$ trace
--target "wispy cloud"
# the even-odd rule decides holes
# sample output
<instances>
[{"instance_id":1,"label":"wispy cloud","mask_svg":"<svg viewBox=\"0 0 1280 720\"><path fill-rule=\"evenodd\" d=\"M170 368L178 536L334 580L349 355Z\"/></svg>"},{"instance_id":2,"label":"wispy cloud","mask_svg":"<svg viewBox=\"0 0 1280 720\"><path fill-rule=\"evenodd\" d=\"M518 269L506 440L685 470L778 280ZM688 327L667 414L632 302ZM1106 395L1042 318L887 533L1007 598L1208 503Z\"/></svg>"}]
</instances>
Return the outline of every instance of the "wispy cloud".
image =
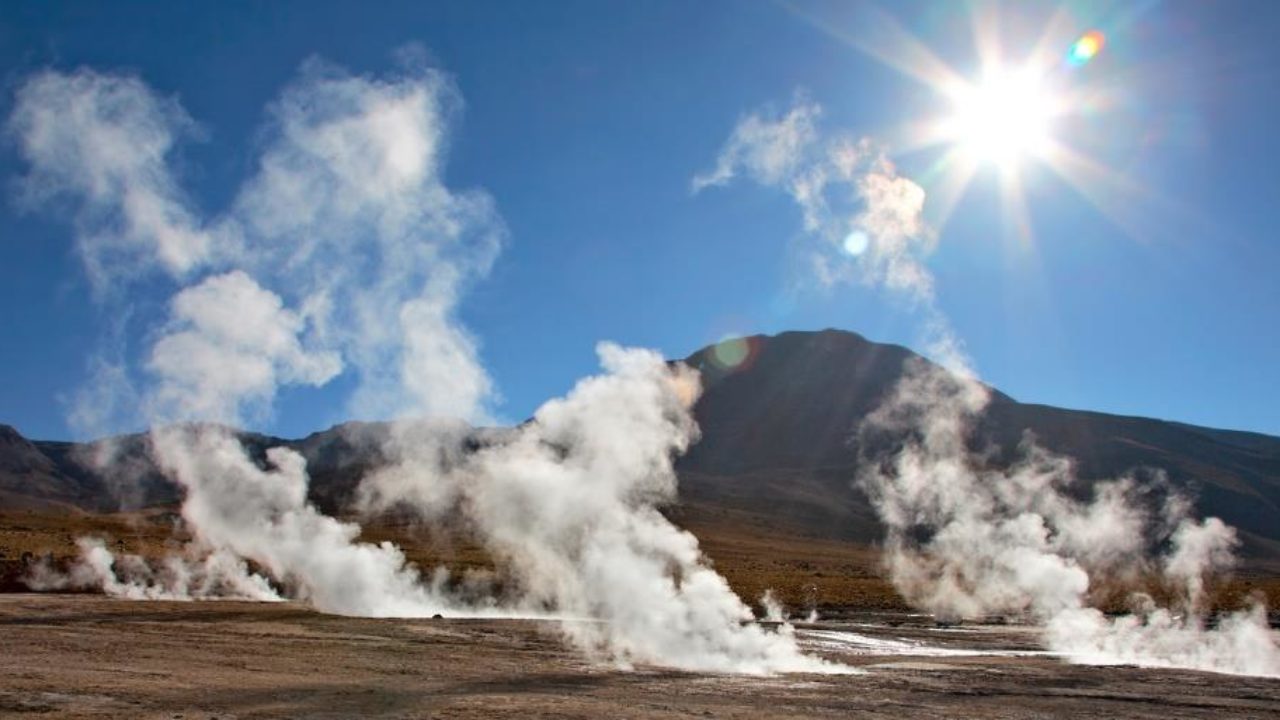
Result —
<instances>
[{"instance_id":1,"label":"wispy cloud","mask_svg":"<svg viewBox=\"0 0 1280 720\"><path fill-rule=\"evenodd\" d=\"M21 85L8 126L31 170L21 182L21 199L31 207L67 203L72 207L78 248L94 287L118 300L133 282L157 267L179 285L170 328L191 322L180 314L200 295L181 288L215 271L240 273L211 287L256 286L272 297L289 328L307 330L310 346L334 355L358 378L350 409L361 417L451 416L474 421L489 420L496 389L478 357L478 342L454 317L466 285L489 272L506 231L487 193L449 189L441 176L450 116L462 105L447 76L413 64L385 77L358 76L313 59L271 108L257 169L242 185L231 207L203 219L187 203L172 165L175 145L197 129L177 100L162 97L137 78L80 70L72 73L40 72ZM202 399L186 407L230 422L242 406L235 393L250 392L258 409L269 403L279 383L314 382L314 375L258 372L251 377L230 372L201 374ZM119 365L93 382L114 384L116 398L129 399L128 386L139 385L145 405L174 409L176 366L166 361L179 346L192 344L194 335L188 330L152 349L147 367L161 383L140 383L135 370ZM85 405L74 410L82 423L113 418ZM248 303L250 294L238 291L234 299ZM107 391L80 394L86 401ZM184 391L196 391L193 374Z\"/></svg>"},{"instance_id":2,"label":"wispy cloud","mask_svg":"<svg viewBox=\"0 0 1280 720\"><path fill-rule=\"evenodd\" d=\"M450 416L468 420L487 420L494 386L479 360L476 340L454 317L465 285L489 271L506 233L490 197L480 190L458 192L447 187L441 175L450 115L462 104L447 77L435 70L412 67L386 78L356 76L314 59L271 109L267 144L255 175L245 183L233 211L254 243L256 269L304 300L313 311L318 338L339 348L361 380L351 408L363 417Z\"/></svg>"},{"instance_id":3,"label":"wispy cloud","mask_svg":"<svg viewBox=\"0 0 1280 720\"><path fill-rule=\"evenodd\" d=\"M723 147L712 170L693 177L690 188L696 193L708 187L726 184L743 171L762 184L773 185L792 181L818 138L815 123L821 113L820 107L815 104L800 102L777 120L766 119L757 114L748 115L740 120Z\"/></svg>"},{"instance_id":4,"label":"wispy cloud","mask_svg":"<svg viewBox=\"0 0 1280 720\"><path fill-rule=\"evenodd\" d=\"M18 90L7 129L31 170L21 183L21 199L29 206L64 201L76 223L78 247L89 277L98 292L105 292L121 274L133 276L155 267L180 278L206 262L214 251L213 239L192 212L173 176L173 151L178 141L196 134L196 126L177 101L161 97L136 78L81 70L71 73L46 71L29 78Z\"/></svg>"},{"instance_id":5,"label":"wispy cloud","mask_svg":"<svg viewBox=\"0 0 1280 720\"><path fill-rule=\"evenodd\" d=\"M932 277L923 264L933 245L933 234L923 219L924 190L898 173L890 159L871 140L824 132L818 124L823 114L821 106L801 97L783 115L762 111L744 116L732 131L711 169L692 178L691 187L695 193L745 177L761 185L783 189L794 201L802 213L804 234L812 239L808 265L817 281L827 286L853 280L885 285L927 302L933 297Z\"/></svg>"}]
</instances>

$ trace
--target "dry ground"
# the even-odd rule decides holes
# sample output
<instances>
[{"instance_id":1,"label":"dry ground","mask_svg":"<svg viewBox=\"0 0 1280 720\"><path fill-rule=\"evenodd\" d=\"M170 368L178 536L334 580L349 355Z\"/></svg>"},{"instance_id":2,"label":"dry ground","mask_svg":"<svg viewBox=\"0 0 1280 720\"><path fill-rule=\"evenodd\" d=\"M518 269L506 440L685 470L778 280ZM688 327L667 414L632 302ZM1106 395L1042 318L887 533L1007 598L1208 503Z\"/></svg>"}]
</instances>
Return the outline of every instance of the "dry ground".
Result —
<instances>
[{"instance_id":1,"label":"dry ground","mask_svg":"<svg viewBox=\"0 0 1280 720\"><path fill-rule=\"evenodd\" d=\"M626 671L586 660L563 642L554 623L519 621L357 619L322 615L292 604L128 602L93 596L11 594L0 596L0 717L212 719L309 717L464 718L470 717L693 718L831 717L904 718L1274 718L1280 716L1280 680L1241 678L1193 672L1071 666L1051 657L933 657L845 655L838 658L865 668L868 674L849 676L796 675L764 678L705 675L649 668ZM1034 635L1025 629L1009 628L976 632L957 642L981 648L1028 648ZM858 632L945 642L944 634L927 628L881 627Z\"/></svg>"},{"instance_id":2,"label":"dry ground","mask_svg":"<svg viewBox=\"0 0 1280 720\"><path fill-rule=\"evenodd\" d=\"M755 603L770 588L792 609L802 615L812 606L825 613L850 610L909 610L908 606L884 577L877 549L863 544L802 536L782 528L764 525L759 517L702 513L677 517L677 521L697 536L709 559L742 598ZM0 593L27 590L20 580L25 571L24 554L35 560L45 556L64 562L76 554L75 538L86 535L103 538L112 550L156 557L178 548L187 537L177 528L178 516L171 510L155 509L138 513L93 515L77 511L43 512L24 510L0 510ZM456 574L494 568L494 563L479 545L455 534L444 534L407 523L384 524L367 528L362 539L370 541L392 540L403 548L408 558L426 570L443 564ZM1280 577L1250 573L1247 568L1236 577L1217 585L1217 605L1224 608L1239 608L1251 594L1262 594L1270 608L1280 608ZM1101 605L1123 611L1129 588L1116 588Z\"/></svg>"}]
</instances>

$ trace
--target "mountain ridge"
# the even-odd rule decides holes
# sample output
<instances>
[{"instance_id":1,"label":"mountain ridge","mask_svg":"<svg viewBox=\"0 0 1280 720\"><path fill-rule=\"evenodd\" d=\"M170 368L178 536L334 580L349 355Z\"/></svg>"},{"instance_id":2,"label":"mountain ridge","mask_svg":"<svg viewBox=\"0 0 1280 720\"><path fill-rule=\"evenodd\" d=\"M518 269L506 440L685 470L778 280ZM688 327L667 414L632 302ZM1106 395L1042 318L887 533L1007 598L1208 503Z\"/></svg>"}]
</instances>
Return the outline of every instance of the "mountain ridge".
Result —
<instances>
[{"instance_id":1,"label":"mountain ridge","mask_svg":"<svg viewBox=\"0 0 1280 720\"><path fill-rule=\"evenodd\" d=\"M873 544L882 536L875 514L853 482L861 455L857 428L895 385L907 362L923 357L900 345L876 343L849 331L830 329L736 338L699 349L682 360L703 373L704 391L694 411L703 436L677 463L681 484L679 505L668 510L694 526L722 516L797 535ZM1202 427L1173 421L1022 403L992 387L991 402L974 426L974 442L1010 462L1028 431L1045 449L1071 457L1084 493L1092 482L1151 469L1162 471L1173 488L1194 498L1200 515L1217 515L1240 530L1245 556L1280 568L1280 439L1260 433ZM179 493L148 463L147 438L142 434L119 436L132 477L114 477L95 468L93 457L105 441L85 443L27 440L14 427L0 425L0 500L8 506L96 512L176 503ZM271 445L291 447L308 459L312 499L329 513L342 510L350 500L360 476L387 459L378 450L391 425L387 422L348 422L293 440L245 432L239 433L251 455L258 457Z\"/></svg>"}]
</instances>

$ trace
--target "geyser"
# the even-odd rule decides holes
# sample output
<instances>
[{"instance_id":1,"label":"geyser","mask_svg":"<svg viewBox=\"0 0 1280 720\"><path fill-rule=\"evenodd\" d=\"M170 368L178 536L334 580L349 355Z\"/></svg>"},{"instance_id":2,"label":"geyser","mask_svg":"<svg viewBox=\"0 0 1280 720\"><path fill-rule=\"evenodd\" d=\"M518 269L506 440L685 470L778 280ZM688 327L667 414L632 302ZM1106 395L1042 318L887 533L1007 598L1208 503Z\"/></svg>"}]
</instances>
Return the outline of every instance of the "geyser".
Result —
<instances>
[{"instance_id":1,"label":"geyser","mask_svg":"<svg viewBox=\"0 0 1280 720\"><path fill-rule=\"evenodd\" d=\"M801 211L815 278L826 285L854 278L902 294L923 316L923 346L941 365L910 365L899 383L860 428L863 448L888 448L864 455L856 482L868 493L887 529L885 563L898 590L914 605L948 617L975 617L996 613L1023 613L1045 624L1048 647L1075 661L1166 666L1255 675L1280 675L1280 654L1261 607L1225 616L1211 629L1205 617L1205 578L1230 566L1235 532L1216 518L1193 519L1189 503L1174 496L1153 511L1142 502L1134 481L1123 479L1095 484L1091 500L1079 500L1068 490L1076 482L1069 459L1051 454L1026 437L1012 466L991 468L986 448L969 448L970 432L988 402L988 393L934 298L934 279L924 262L937 237L923 220L925 190L900 174L871 139L826 138L816 125L823 109L803 99L779 118L750 114L730 134L712 170L693 179L695 193L743 175L788 193ZM1110 619L1086 603L1096 581L1127 567L1149 570L1180 590L1174 608L1158 608L1149 596L1135 596L1133 614ZM844 243L851 225L868 236L863 251L849 254ZM1142 540L1148 530L1170 547L1165 556L1152 555L1153 545Z\"/></svg>"},{"instance_id":2,"label":"geyser","mask_svg":"<svg viewBox=\"0 0 1280 720\"><path fill-rule=\"evenodd\" d=\"M172 284L166 319L149 328L150 347L141 371L109 359L76 417L111 421L100 406L149 419L156 464L186 492L181 515L194 540L155 568L139 558L114 556L100 543L84 541L82 558L67 576L43 576L45 585L92 585L126 598L296 598L326 612L383 617L556 614L568 638L591 656L623 665L647 663L714 672L846 672L843 668L800 653L789 626L767 633L702 556L695 538L668 522L656 508L676 498L672 458L697 437L690 410L700 391L697 375L648 351L600 345L604 374L582 380L569 395L541 406L533 420L467 453L456 450L470 423L489 421L493 384L479 360L479 344L455 318L465 286L487 272L506 233L488 194L450 190L441 177L449 109L461 102L446 75L415 65L409 52L407 66L389 77L359 77L314 60L272 106L257 167L226 212L204 220L187 205L171 170L170 150L192 122L176 101L159 97L139 79L91 72L41 72L22 85L10 126L31 169L25 184L32 198L71 200L82 257L109 307L135 277ZM361 542L359 524L325 515L307 500L308 474L300 454L277 446L254 458L228 428L269 415L280 387L326 384L341 374L353 379L351 407L355 414L397 418L382 453L391 463L363 480L358 497L363 509L411 508L426 522L460 513L519 585L503 598L464 598L451 591L442 570L425 579L394 544Z\"/></svg>"}]
</instances>

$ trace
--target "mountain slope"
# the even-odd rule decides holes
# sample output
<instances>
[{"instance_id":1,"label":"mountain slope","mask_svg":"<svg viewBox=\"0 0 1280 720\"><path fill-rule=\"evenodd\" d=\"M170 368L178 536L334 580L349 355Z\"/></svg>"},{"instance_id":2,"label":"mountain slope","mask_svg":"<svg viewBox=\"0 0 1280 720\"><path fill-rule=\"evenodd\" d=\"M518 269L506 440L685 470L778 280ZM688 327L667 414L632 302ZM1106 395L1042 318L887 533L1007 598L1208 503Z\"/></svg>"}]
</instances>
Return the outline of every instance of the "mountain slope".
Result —
<instances>
[{"instance_id":1,"label":"mountain slope","mask_svg":"<svg viewBox=\"0 0 1280 720\"><path fill-rule=\"evenodd\" d=\"M703 372L705 391L696 412L704 437L682 462L685 496L701 504L771 512L792 529L823 528L823 536L838 532L853 540L873 540L880 535L864 496L850 488L860 451L856 431L865 416L880 404L915 354L899 346L873 343L851 332L828 330L746 338L749 352L735 367L718 360L716 347L700 349L685 361ZM1240 529L1246 555L1280 561L1280 438L1136 417L1129 417L1021 403L995 390L975 433L975 446L999 448L998 456L1009 461L1027 431L1045 448L1072 458L1084 489L1092 482L1148 469L1165 472L1171 485L1194 497L1199 512L1220 517Z\"/></svg>"},{"instance_id":2,"label":"mountain slope","mask_svg":"<svg viewBox=\"0 0 1280 720\"><path fill-rule=\"evenodd\" d=\"M828 330L753 337L699 350L684 361L702 371L705 391L694 412L702 430L702 440L677 464L681 477L681 503L667 512L700 535L737 533L871 544L881 538L881 528L865 497L853 485L859 455L856 428L894 386L908 360L920 357L900 346L874 343L850 332ZM1199 513L1219 516L1240 529L1246 555L1259 565L1280 569L1280 438L1136 417L1126 417L1022 403L996 391L974 434L977 446L998 448L996 458L1011 459L1027 431L1045 448L1072 457L1083 485L1144 468L1164 471L1172 485L1195 497ZM148 441L142 435L117 439L125 472L103 475L88 460L102 445L28 441L11 428L0 425L0 501L7 507L74 507L92 511L173 503L178 495L148 461ZM241 436L256 457L270 446L284 443L308 458L313 498L329 512L344 507L362 473L384 461L378 449L389 428L383 423L349 423L293 441L250 434Z\"/></svg>"}]
</instances>

